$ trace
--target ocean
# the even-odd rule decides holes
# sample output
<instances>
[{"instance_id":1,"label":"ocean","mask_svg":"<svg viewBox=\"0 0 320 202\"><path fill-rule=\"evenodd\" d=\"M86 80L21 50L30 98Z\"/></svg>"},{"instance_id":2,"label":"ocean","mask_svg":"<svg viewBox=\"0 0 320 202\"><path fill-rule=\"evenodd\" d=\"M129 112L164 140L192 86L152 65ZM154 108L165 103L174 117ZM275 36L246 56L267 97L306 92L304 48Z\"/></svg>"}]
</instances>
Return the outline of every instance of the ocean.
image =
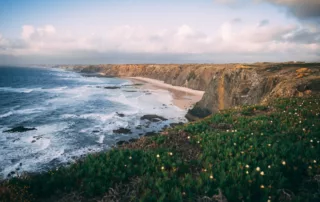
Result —
<instances>
[{"instance_id":1,"label":"ocean","mask_svg":"<svg viewBox=\"0 0 320 202\"><path fill-rule=\"evenodd\" d=\"M172 104L172 96L169 91L161 89L146 89L141 85L125 79L87 76L74 72L53 68L31 67L0 67L0 174L1 178L23 172L41 172L59 166L65 165L86 154L107 150L114 146L118 141L138 138L147 132L159 131L164 127L172 123L186 122L185 116L186 112ZM151 122L147 120L141 120L142 115L155 114L163 117L169 120L155 122ZM23 132L5 132L17 126L37 129ZM121 127L131 130L125 134L114 132Z\"/></svg>"}]
</instances>

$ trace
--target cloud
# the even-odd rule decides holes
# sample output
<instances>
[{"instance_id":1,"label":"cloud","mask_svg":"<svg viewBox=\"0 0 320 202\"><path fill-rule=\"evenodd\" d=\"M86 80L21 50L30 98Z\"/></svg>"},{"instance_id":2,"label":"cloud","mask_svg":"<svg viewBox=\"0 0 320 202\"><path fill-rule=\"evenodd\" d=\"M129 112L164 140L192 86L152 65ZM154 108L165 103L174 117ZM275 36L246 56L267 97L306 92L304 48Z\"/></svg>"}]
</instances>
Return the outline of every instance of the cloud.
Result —
<instances>
[{"instance_id":1,"label":"cloud","mask_svg":"<svg viewBox=\"0 0 320 202\"><path fill-rule=\"evenodd\" d=\"M312 27L303 27L293 24L283 26L268 24L268 20L263 20L258 23L261 26L239 23L241 19L235 19L221 24L220 28L214 33L208 33L197 30L185 24L173 29L166 29L152 30L142 26L134 26L126 25L114 27L96 34L82 35L69 33L64 30L57 30L53 25L47 25L40 27L35 27L31 25L26 25L22 27L21 37L18 39L9 39L0 35L0 55L6 55L7 61L14 56L28 62L27 58L34 58L38 61L43 61L46 57L48 61L74 61L73 63L84 61L94 61L93 58L102 63L103 55L105 56L105 63L116 60L124 63L138 61L159 62L161 58L169 62L174 61L178 62L188 58L192 61L198 60L201 61L211 60L215 56L228 62L235 60L241 61L249 58L259 60L258 58L270 58L273 54L275 59L293 58L302 60L307 59L316 59L320 50L320 42L319 29ZM136 60L129 55L136 55L138 60ZM177 60L173 60L174 56L178 57ZM116 58L110 59L111 55ZM277 57L283 55L281 58Z\"/></svg>"},{"instance_id":2,"label":"cloud","mask_svg":"<svg viewBox=\"0 0 320 202\"><path fill-rule=\"evenodd\" d=\"M237 0L212 0L215 2L225 4L232 4L237 2Z\"/></svg>"},{"instance_id":3,"label":"cloud","mask_svg":"<svg viewBox=\"0 0 320 202\"><path fill-rule=\"evenodd\" d=\"M314 31L306 29L299 29L291 33L286 36L286 40L294 43L309 44L320 44L320 30L316 30Z\"/></svg>"},{"instance_id":4,"label":"cloud","mask_svg":"<svg viewBox=\"0 0 320 202\"><path fill-rule=\"evenodd\" d=\"M320 1L318 0L263 0L261 1L266 1L276 5L283 6L287 8L289 12L298 17L303 19L306 18L319 18L320 16Z\"/></svg>"},{"instance_id":5,"label":"cloud","mask_svg":"<svg viewBox=\"0 0 320 202\"><path fill-rule=\"evenodd\" d=\"M269 24L269 20L265 19L263 20L262 20L258 23L258 27L262 27L268 25Z\"/></svg>"},{"instance_id":6,"label":"cloud","mask_svg":"<svg viewBox=\"0 0 320 202\"><path fill-rule=\"evenodd\" d=\"M234 18L232 21L232 23L241 23L242 21L242 19L240 18Z\"/></svg>"},{"instance_id":7,"label":"cloud","mask_svg":"<svg viewBox=\"0 0 320 202\"><path fill-rule=\"evenodd\" d=\"M35 33L35 28L33 26L29 25L26 25L22 26L22 31L21 35L23 39L28 39L32 36L31 35Z\"/></svg>"},{"instance_id":8,"label":"cloud","mask_svg":"<svg viewBox=\"0 0 320 202\"><path fill-rule=\"evenodd\" d=\"M16 49L22 49L27 47L27 45L24 40L18 39L12 39L4 38L0 33L0 54L5 52L8 53Z\"/></svg>"},{"instance_id":9,"label":"cloud","mask_svg":"<svg viewBox=\"0 0 320 202\"><path fill-rule=\"evenodd\" d=\"M318 0L248 0L213 0L214 2L227 5L233 7L237 7L245 5L246 3L267 2L277 6L285 7L289 13L301 19L311 19L315 20L320 23L320 1Z\"/></svg>"},{"instance_id":10,"label":"cloud","mask_svg":"<svg viewBox=\"0 0 320 202\"><path fill-rule=\"evenodd\" d=\"M248 4L249 2L250 4L250 0L249 1L247 0L213 0L214 3L221 4L225 5L231 8L242 8L247 6Z\"/></svg>"}]
</instances>

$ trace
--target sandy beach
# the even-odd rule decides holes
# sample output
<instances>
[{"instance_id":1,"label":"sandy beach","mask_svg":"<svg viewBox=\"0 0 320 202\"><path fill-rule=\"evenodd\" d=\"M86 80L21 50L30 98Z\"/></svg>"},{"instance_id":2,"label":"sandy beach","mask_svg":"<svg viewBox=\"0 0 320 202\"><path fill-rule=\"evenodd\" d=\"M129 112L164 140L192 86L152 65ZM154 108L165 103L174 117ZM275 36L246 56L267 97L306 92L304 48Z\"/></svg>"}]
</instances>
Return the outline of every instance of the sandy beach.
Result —
<instances>
[{"instance_id":1,"label":"sandy beach","mask_svg":"<svg viewBox=\"0 0 320 202\"><path fill-rule=\"evenodd\" d=\"M173 104L182 109L188 109L193 106L196 102L200 101L204 93L204 91L194 90L189 88L178 86L174 86L170 84L164 83L165 82L159 80L141 77L130 77L128 78L136 82L142 82L145 84L142 88L149 89L162 89L167 90L172 94L173 100Z\"/></svg>"}]
</instances>

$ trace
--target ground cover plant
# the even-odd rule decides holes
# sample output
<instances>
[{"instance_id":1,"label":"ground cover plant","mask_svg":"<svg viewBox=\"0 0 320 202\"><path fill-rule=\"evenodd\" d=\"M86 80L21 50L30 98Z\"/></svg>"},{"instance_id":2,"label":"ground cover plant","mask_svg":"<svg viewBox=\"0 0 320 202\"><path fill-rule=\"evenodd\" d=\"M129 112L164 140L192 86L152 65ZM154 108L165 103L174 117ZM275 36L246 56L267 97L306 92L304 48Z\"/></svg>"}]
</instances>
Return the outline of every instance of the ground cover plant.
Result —
<instances>
[{"instance_id":1,"label":"ground cover plant","mask_svg":"<svg viewBox=\"0 0 320 202\"><path fill-rule=\"evenodd\" d=\"M24 175L20 177L2 181L0 185L0 200L5 201L262 201L266 202L277 201L320 201L320 97L311 97L309 98L293 98L277 99L265 106L244 106L226 110L199 121L190 123L165 131L155 137L144 137L136 142L121 146L104 153L93 154L67 167L63 167L39 174L33 175Z\"/></svg>"}]
</instances>

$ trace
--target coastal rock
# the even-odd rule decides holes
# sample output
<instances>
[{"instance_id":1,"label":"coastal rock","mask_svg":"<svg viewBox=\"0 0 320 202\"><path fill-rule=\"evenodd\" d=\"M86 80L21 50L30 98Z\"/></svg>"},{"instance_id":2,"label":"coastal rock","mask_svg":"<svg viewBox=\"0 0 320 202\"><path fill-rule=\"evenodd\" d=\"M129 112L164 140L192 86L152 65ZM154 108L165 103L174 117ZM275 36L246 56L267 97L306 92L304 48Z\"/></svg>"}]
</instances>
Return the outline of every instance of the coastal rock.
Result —
<instances>
[{"instance_id":1,"label":"coastal rock","mask_svg":"<svg viewBox=\"0 0 320 202\"><path fill-rule=\"evenodd\" d=\"M104 87L104 89L120 89L122 87L116 86L108 86Z\"/></svg>"},{"instance_id":2,"label":"coastal rock","mask_svg":"<svg viewBox=\"0 0 320 202\"><path fill-rule=\"evenodd\" d=\"M169 120L165 118L154 114L149 114L151 115L145 115L140 118L142 120L147 120L153 122L155 122L164 121Z\"/></svg>"},{"instance_id":3,"label":"coastal rock","mask_svg":"<svg viewBox=\"0 0 320 202\"><path fill-rule=\"evenodd\" d=\"M147 134L146 132L144 136L148 136L148 137L157 135L157 133L155 132L147 132Z\"/></svg>"},{"instance_id":4,"label":"coastal rock","mask_svg":"<svg viewBox=\"0 0 320 202\"><path fill-rule=\"evenodd\" d=\"M180 126L184 124L183 122L178 122L180 123L173 123L169 124L171 128L172 127L173 129L173 127Z\"/></svg>"},{"instance_id":5,"label":"coastal rock","mask_svg":"<svg viewBox=\"0 0 320 202\"><path fill-rule=\"evenodd\" d=\"M34 130L38 130L35 128L29 128L22 126L18 126L16 127L15 127L11 129L4 131L2 132L11 133L20 132L24 132Z\"/></svg>"},{"instance_id":6,"label":"coastal rock","mask_svg":"<svg viewBox=\"0 0 320 202\"><path fill-rule=\"evenodd\" d=\"M119 134L131 134L132 133L130 129L124 128L120 128L112 131L114 132L112 133Z\"/></svg>"},{"instance_id":7,"label":"coastal rock","mask_svg":"<svg viewBox=\"0 0 320 202\"><path fill-rule=\"evenodd\" d=\"M37 139L35 140L40 140L43 136L44 135L41 135L37 136L33 136L33 138Z\"/></svg>"},{"instance_id":8,"label":"coastal rock","mask_svg":"<svg viewBox=\"0 0 320 202\"><path fill-rule=\"evenodd\" d=\"M21 139L19 138L15 139L11 142L15 142Z\"/></svg>"},{"instance_id":9,"label":"coastal rock","mask_svg":"<svg viewBox=\"0 0 320 202\"><path fill-rule=\"evenodd\" d=\"M122 113L120 113L116 112L116 113L119 117L123 117L126 116Z\"/></svg>"},{"instance_id":10,"label":"coastal rock","mask_svg":"<svg viewBox=\"0 0 320 202\"><path fill-rule=\"evenodd\" d=\"M141 86L145 84L142 83L137 83L133 84L129 84L123 85L125 87L137 86Z\"/></svg>"},{"instance_id":11,"label":"coastal rock","mask_svg":"<svg viewBox=\"0 0 320 202\"><path fill-rule=\"evenodd\" d=\"M121 140L123 141L118 141L116 144L119 146L130 143L126 141Z\"/></svg>"},{"instance_id":12,"label":"coastal rock","mask_svg":"<svg viewBox=\"0 0 320 202\"><path fill-rule=\"evenodd\" d=\"M133 138L131 139L127 142L132 143L138 141L138 139L135 139Z\"/></svg>"}]
</instances>

